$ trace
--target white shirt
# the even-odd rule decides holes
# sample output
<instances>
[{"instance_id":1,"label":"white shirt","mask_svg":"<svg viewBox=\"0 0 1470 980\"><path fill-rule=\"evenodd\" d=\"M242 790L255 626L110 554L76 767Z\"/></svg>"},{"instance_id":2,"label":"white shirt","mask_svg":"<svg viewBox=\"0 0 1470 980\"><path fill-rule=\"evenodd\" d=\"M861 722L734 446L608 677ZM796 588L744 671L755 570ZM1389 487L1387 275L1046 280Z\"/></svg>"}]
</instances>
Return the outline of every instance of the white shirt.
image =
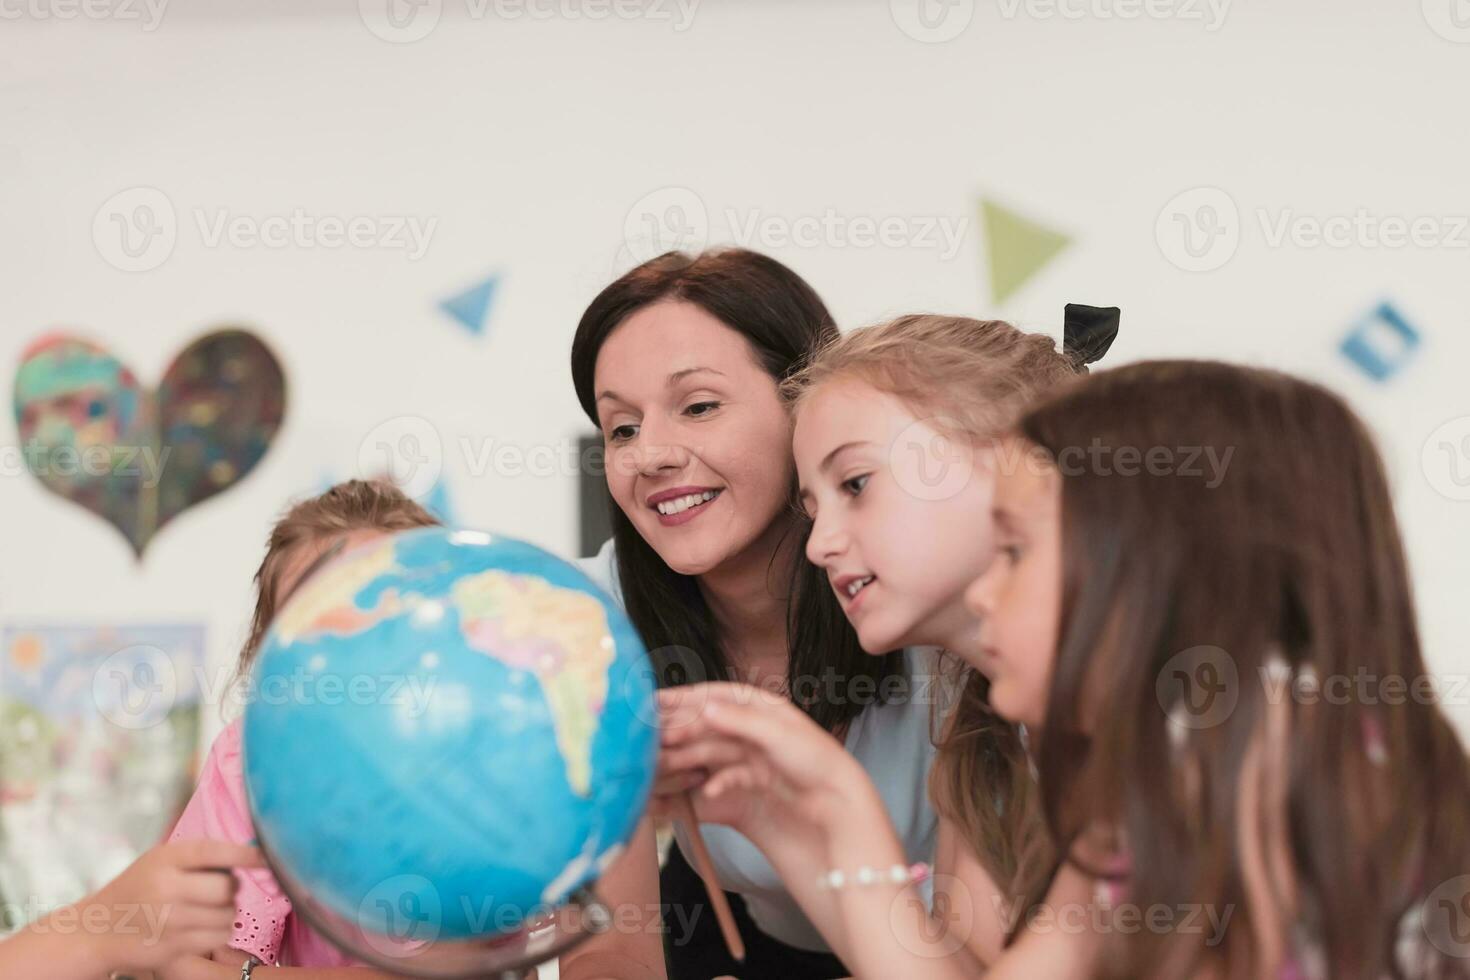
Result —
<instances>
[{"instance_id":1,"label":"white shirt","mask_svg":"<svg viewBox=\"0 0 1470 980\"><path fill-rule=\"evenodd\" d=\"M932 648L911 647L904 650L910 697L868 707L850 723L845 742L847 750L863 765L880 794L902 842L909 862L932 861L937 837L937 821L927 794L927 777L934 760L933 731L944 686ZM723 887L741 895L753 920L764 932L787 945L813 951L829 951L829 946L799 908L764 855L739 832L723 826L702 824L700 829ZM577 560L578 565L592 580L622 604L613 543L609 539L594 557ZM675 835L687 856L690 850L681 830ZM923 891L928 901L930 884L925 881Z\"/></svg>"}]
</instances>

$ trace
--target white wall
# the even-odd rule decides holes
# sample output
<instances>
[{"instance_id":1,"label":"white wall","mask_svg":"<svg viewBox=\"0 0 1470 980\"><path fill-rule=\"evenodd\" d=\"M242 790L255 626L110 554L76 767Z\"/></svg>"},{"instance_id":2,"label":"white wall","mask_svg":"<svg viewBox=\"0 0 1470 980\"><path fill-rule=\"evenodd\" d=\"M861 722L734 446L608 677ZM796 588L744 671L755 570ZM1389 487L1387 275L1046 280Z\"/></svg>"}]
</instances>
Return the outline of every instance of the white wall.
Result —
<instances>
[{"instance_id":1,"label":"white wall","mask_svg":"<svg viewBox=\"0 0 1470 980\"><path fill-rule=\"evenodd\" d=\"M412 414L437 425L461 518L566 551L575 544L574 477L478 474L455 448L459 437L528 447L570 444L585 426L568 381L567 349L580 309L629 258L623 228L640 199L665 187L692 190L717 242L753 216L971 216L983 192L1074 234L1076 242L1004 307L989 304L977 227L948 260L930 248L756 245L807 275L848 327L914 308L1000 315L1056 332L1065 301L1121 305L1125 326L1110 363L1157 356L1216 356L1292 369L1343 390L1380 433L1393 468L1432 665L1442 673L1469 673L1470 505L1437 492L1420 461L1421 447L1440 424L1469 415L1470 231L1457 247L1271 247L1255 212L1414 218L1470 214L1464 105L1470 56L1435 1L1236 0L1213 31L1205 3L1179 0L1174 18L1106 19L1114 0L1070 0L1083 18L1044 17L1044 5L980 0L965 31L941 44L906 36L885 2L699 2L685 30L671 0L639 19L472 17L464 0L446 0L436 29L414 44L375 37L353 3L293 6L175 0L151 32L138 21L37 18L65 0L0 0L0 270L0 363L8 373L38 331L65 326L106 341L151 382L187 340L217 324L246 324L267 338L287 364L290 414L273 450L248 481L167 527L137 565L117 533L13 471L0 481L0 621L208 621L212 660L231 661L249 612L249 581L270 519L288 496L355 469L360 442L383 421ZM420 259L385 250L206 246L193 213L275 216L299 207L314 216L413 215L438 224ZM1239 252L1217 271L1189 273L1171 264L1155 238L1156 219L1175 194L1200 186L1222 188L1242 212ZM116 193L139 185L163 191L180 216L176 250L153 271L128 273L109 266L92 238L93 216ZM1423 350L1392 384L1371 384L1335 351L1349 320L1391 297L1426 335ZM497 267L505 276L486 337L467 335L436 309L437 301ZM15 420L2 414L0 444L16 445Z\"/></svg>"}]
</instances>

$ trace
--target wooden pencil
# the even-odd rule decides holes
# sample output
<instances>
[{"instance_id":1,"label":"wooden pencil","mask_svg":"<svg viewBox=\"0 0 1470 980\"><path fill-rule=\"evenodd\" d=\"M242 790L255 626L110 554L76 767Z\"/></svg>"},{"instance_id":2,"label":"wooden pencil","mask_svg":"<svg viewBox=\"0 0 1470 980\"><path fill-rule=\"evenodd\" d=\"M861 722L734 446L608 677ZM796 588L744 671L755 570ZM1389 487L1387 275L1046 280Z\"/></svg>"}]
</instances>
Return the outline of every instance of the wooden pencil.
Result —
<instances>
[{"instance_id":1,"label":"wooden pencil","mask_svg":"<svg viewBox=\"0 0 1470 980\"><path fill-rule=\"evenodd\" d=\"M746 951L737 928L725 893L719 881L706 845L702 837L690 797L687 793L676 796L673 806L673 817L684 825L694 852L694 866L704 882L726 943L733 958L738 962L744 962Z\"/></svg>"}]
</instances>

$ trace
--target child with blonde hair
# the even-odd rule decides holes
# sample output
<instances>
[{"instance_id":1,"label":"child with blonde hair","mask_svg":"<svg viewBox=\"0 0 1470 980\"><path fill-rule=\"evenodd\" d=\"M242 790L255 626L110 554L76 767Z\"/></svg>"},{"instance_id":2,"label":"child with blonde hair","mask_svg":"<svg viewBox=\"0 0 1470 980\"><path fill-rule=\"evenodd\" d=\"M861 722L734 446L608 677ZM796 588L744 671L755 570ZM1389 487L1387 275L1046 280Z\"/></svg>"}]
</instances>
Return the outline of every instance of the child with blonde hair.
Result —
<instances>
[{"instance_id":1,"label":"child with blonde hair","mask_svg":"<svg viewBox=\"0 0 1470 980\"><path fill-rule=\"evenodd\" d=\"M1116 331L1116 311L1070 306L1066 350L1044 335L1028 334L1005 322L916 314L845 334L822 348L782 389L794 413L794 445L803 511L810 522L806 558L821 569L866 652L877 654L905 646L936 647L952 653L950 683L937 692L912 689L896 696L959 700L966 710L937 712L942 734L929 789L940 818L934 887L937 907L953 905L959 891L984 898L956 945L982 966L999 955L1005 933L996 910L1014 895L1019 858L1039 827L1032 780L1019 729L985 708L986 680L964 664L973 657L979 622L963 603L963 590L993 559L991 505L998 466L990 445L1029 402L1070 382L1108 347ZM670 790L697 782L712 765L721 746L705 740L682 746L672 726L662 765ZM853 947L832 916L831 900L791 878L815 878L815 867L796 868L790 860L782 871L794 893L804 886L817 920L839 931L829 939L840 954ZM778 808L744 805L733 799L721 806L705 802L700 817L748 832L753 819L782 819ZM686 701L686 693L675 688L663 697L672 712ZM839 741L825 735L825 748L841 753Z\"/></svg>"},{"instance_id":2,"label":"child with blonde hair","mask_svg":"<svg viewBox=\"0 0 1470 980\"><path fill-rule=\"evenodd\" d=\"M255 575L256 603L249 634L237 662L240 676L249 669L279 608L315 567L338 552L393 532L438 525L438 521L398 488L384 481L350 480L290 507L270 532L265 556ZM268 870L242 874L228 945L213 951L209 962L197 961L176 976L202 979L237 980L248 963L256 978L274 974L273 966L316 968L288 970L292 976L333 977L333 968L352 967L354 962L294 914L290 902ZM242 842L255 840L243 780L240 721L236 718L217 737L204 764L196 791L170 837L176 841L205 837ZM361 968L344 975L363 978Z\"/></svg>"}]
</instances>

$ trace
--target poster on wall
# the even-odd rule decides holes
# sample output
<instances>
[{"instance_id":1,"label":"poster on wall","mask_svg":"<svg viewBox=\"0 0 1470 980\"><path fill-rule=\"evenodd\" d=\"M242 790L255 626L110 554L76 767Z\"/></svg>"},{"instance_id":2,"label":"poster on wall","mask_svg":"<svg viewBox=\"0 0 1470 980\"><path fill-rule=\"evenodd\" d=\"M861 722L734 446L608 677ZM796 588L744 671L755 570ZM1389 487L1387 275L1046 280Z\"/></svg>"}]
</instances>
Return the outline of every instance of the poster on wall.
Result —
<instances>
[{"instance_id":1,"label":"poster on wall","mask_svg":"<svg viewBox=\"0 0 1470 980\"><path fill-rule=\"evenodd\" d=\"M27 624L0 627L0 892L11 927L88 893L116 874L168 832L191 792L195 774L205 650L205 627L201 624L99 626L95 625Z\"/></svg>"}]
</instances>

